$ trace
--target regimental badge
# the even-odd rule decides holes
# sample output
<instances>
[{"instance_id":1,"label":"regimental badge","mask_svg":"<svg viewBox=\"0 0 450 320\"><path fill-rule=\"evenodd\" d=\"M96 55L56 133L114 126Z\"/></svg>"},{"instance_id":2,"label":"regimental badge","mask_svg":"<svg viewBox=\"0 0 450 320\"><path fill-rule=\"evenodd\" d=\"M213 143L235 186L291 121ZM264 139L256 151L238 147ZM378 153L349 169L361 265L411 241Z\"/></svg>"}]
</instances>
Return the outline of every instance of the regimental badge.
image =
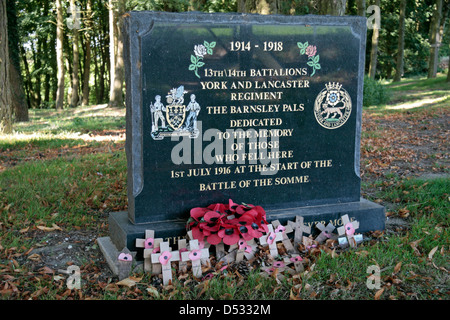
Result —
<instances>
[{"instance_id":1,"label":"regimental badge","mask_svg":"<svg viewBox=\"0 0 450 320\"><path fill-rule=\"evenodd\" d=\"M191 138L196 138L200 132L197 128L197 117L201 109L200 105L196 102L196 98L194 94L191 94L189 103L186 107L184 103L184 95L188 92L184 89L184 85L170 90L166 97L167 104L165 106L161 101L161 95L155 95L155 102L150 104L150 109L152 125L152 130L151 134L153 139L157 140L161 140L166 136L183 136L185 135Z\"/></svg>"},{"instance_id":2,"label":"regimental badge","mask_svg":"<svg viewBox=\"0 0 450 320\"><path fill-rule=\"evenodd\" d=\"M325 85L326 88L321 91L316 98L314 106L314 112L317 122L323 127L327 129L335 129L340 127L347 121L350 116L352 108L352 104L350 96L346 90L342 88L341 84L337 82L330 82Z\"/></svg>"}]
</instances>

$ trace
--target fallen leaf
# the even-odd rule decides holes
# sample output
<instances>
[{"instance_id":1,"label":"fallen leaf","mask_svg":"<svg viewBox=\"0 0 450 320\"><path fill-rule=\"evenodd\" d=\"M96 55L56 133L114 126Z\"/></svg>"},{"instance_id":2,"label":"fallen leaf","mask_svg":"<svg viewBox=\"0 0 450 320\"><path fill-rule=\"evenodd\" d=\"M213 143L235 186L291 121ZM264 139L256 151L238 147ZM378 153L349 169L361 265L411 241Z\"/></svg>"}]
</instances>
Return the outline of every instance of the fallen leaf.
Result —
<instances>
[{"instance_id":1,"label":"fallen leaf","mask_svg":"<svg viewBox=\"0 0 450 320\"><path fill-rule=\"evenodd\" d=\"M333 259L337 257L339 255L336 253L336 249L333 249L331 253L331 256Z\"/></svg>"},{"instance_id":2,"label":"fallen leaf","mask_svg":"<svg viewBox=\"0 0 450 320\"><path fill-rule=\"evenodd\" d=\"M416 255L420 256L421 254L417 247L417 246L423 239L422 237L421 239L411 242L410 245L414 251Z\"/></svg>"},{"instance_id":3,"label":"fallen leaf","mask_svg":"<svg viewBox=\"0 0 450 320\"><path fill-rule=\"evenodd\" d=\"M380 297L384 291L384 288L382 288L378 290L375 294L374 298L375 300L379 300L380 298Z\"/></svg>"},{"instance_id":4,"label":"fallen leaf","mask_svg":"<svg viewBox=\"0 0 450 320\"><path fill-rule=\"evenodd\" d=\"M397 263L397 264L394 268L394 272L395 274L399 272L401 268L402 262L401 262Z\"/></svg>"},{"instance_id":5,"label":"fallen leaf","mask_svg":"<svg viewBox=\"0 0 450 320\"><path fill-rule=\"evenodd\" d=\"M63 276L57 275L53 277L53 280L56 281L64 280L65 278Z\"/></svg>"},{"instance_id":6,"label":"fallen leaf","mask_svg":"<svg viewBox=\"0 0 450 320\"><path fill-rule=\"evenodd\" d=\"M363 251L359 251L355 252L356 255L360 255L362 257L366 257L370 254L369 253L367 250L361 250Z\"/></svg>"},{"instance_id":7,"label":"fallen leaf","mask_svg":"<svg viewBox=\"0 0 450 320\"><path fill-rule=\"evenodd\" d=\"M119 290L119 288L117 284L113 283L108 283L110 284L107 284L104 288L105 291L116 292L120 291Z\"/></svg>"},{"instance_id":8,"label":"fallen leaf","mask_svg":"<svg viewBox=\"0 0 450 320\"><path fill-rule=\"evenodd\" d=\"M405 208L407 207L400 209L399 212L398 211L400 217L403 218L407 218L409 216L410 212L408 209Z\"/></svg>"},{"instance_id":9,"label":"fallen leaf","mask_svg":"<svg viewBox=\"0 0 450 320\"><path fill-rule=\"evenodd\" d=\"M291 288L290 293L290 300L301 300L301 298L299 297L299 293L298 290L296 295L294 292L294 288Z\"/></svg>"},{"instance_id":10,"label":"fallen leaf","mask_svg":"<svg viewBox=\"0 0 450 320\"><path fill-rule=\"evenodd\" d=\"M160 295L159 294L158 290L155 287L151 286L147 288L146 291L151 295L158 299Z\"/></svg>"},{"instance_id":11,"label":"fallen leaf","mask_svg":"<svg viewBox=\"0 0 450 320\"><path fill-rule=\"evenodd\" d=\"M429 253L428 256L429 261L430 260L432 260L433 256L437 250L439 246L434 247Z\"/></svg>"},{"instance_id":12,"label":"fallen leaf","mask_svg":"<svg viewBox=\"0 0 450 320\"><path fill-rule=\"evenodd\" d=\"M24 228L18 231L21 233L26 233L29 229L29 227L25 227L27 228Z\"/></svg>"},{"instance_id":13,"label":"fallen leaf","mask_svg":"<svg viewBox=\"0 0 450 320\"><path fill-rule=\"evenodd\" d=\"M43 231L48 232L57 230L62 231L62 229L54 223L53 222L52 227L41 226L37 226L37 228Z\"/></svg>"},{"instance_id":14,"label":"fallen leaf","mask_svg":"<svg viewBox=\"0 0 450 320\"><path fill-rule=\"evenodd\" d=\"M45 274L54 274L55 272L54 270L46 266L45 266L40 269L39 270L40 273Z\"/></svg>"},{"instance_id":15,"label":"fallen leaf","mask_svg":"<svg viewBox=\"0 0 450 320\"><path fill-rule=\"evenodd\" d=\"M130 288L136 285L142 278L130 277L129 277L117 282L117 285L121 285L126 286Z\"/></svg>"},{"instance_id":16,"label":"fallen leaf","mask_svg":"<svg viewBox=\"0 0 450 320\"><path fill-rule=\"evenodd\" d=\"M27 258L33 261L36 261L37 262L41 260L41 256L39 254L33 253L35 254L32 254L29 256Z\"/></svg>"}]
</instances>

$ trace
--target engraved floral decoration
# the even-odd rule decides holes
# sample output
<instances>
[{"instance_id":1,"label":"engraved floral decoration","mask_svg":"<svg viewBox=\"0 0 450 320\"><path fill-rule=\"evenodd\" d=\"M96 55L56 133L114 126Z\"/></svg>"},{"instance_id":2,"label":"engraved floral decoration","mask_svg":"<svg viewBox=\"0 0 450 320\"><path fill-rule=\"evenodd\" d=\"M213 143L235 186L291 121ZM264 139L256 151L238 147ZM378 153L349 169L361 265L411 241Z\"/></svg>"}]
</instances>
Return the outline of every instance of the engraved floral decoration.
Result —
<instances>
[{"instance_id":1,"label":"engraved floral decoration","mask_svg":"<svg viewBox=\"0 0 450 320\"><path fill-rule=\"evenodd\" d=\"M311 76L315 75L316 70L320 70L321 69L321 65L319 64L320 56L316 55L317 51L317 47L313 45L310 45L307 41L303 43L299 42L297 44L300 50L300 54L302 55L306 54L308 56L308 60L307 65L311 67L312 67L313 71L312 70Z\"/></svg>"},{"instance_id":2,"label":"engraved floral decoration","mask_svg":"<svg viewBox=\"0 0 450 320\"><path fill-rule=\"evenodd\" d=\"M237 244L239 240L243 239L246 241L256 238L260 238L263 234L268 232L265 210L260 206L256 206L249 204L243 204L239 205L235 203L230 199L228 204L223 204L219 203L210 205L206 208L200 207L193 208L190 212L190 217L187 223L187 229L192 231L193 238L201 242L206 240L210 245L216 245L222 242L227 245L232 245Z\"/></svg>"},{"instance_id":3,"label":"engraved floral decoration","mask_svg":"<svg viewBox=\"0 0 450 320\"><path fill-rule=\"evenodd\" d=\"M191 55L190 60L191 58L191 63L189 66L189 70L194 71L195 75L199 78L200 78L200 74L199 76L198 71L199 68L204 66L206 64L202 61L205 55L212 55L213 53L213 49L216 45L215 41L209 43L205 40L203 44L199 44L194 46L194 55Z\"/></svg>"}]
</instances>

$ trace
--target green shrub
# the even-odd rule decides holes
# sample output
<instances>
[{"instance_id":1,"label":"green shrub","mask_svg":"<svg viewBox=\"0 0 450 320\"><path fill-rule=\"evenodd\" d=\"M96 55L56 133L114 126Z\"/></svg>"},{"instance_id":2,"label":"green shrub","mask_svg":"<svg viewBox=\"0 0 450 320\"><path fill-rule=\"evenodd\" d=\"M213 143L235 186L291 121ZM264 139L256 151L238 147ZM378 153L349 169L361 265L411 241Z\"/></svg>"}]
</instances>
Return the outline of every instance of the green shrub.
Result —
<instances>
[{"instance_id":1,"label":"green shrub","mask_svg":"<svg viewBox=\"0 0 450 320\"><path fill-rule=\"evenodd\" d=\"M365 75L364 80L363 102L363 106L368 107L366 106L380 105L388 103L390 99L389 91L382 85L380 81L374 80Z\"/></svg>"}]
</instances>

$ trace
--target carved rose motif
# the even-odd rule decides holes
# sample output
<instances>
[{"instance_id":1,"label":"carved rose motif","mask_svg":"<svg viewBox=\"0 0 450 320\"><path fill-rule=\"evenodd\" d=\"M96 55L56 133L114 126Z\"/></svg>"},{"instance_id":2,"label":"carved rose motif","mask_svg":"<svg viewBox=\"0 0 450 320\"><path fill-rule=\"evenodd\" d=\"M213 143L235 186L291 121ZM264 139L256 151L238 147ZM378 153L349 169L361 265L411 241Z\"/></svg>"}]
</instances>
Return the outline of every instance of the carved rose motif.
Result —
<instances>
[{"instance_id":1,"label":"carved rose motif","mask_svg":"<svg viewBox=\"0 0 450 320\"><path fill-rule=\"evenodd\" d=\"M306 56L307 54L309 58L310 57L315 56L316 52L317 52L317 50L316 46L310 45L306 48Z\"/></svg>"},{"instance_id":2,"label":"carved rose motif","mask_svg":"<svg viewBox=\"0 0 450 320\"><path fill-rule=\"evenodd\" d=\"M194 48L194 52L197 57L202 57L202 59L204 55L207 54L207 50L205 46L200 44L201 45L195 45Z\"/></svg>"}]
</instances>

